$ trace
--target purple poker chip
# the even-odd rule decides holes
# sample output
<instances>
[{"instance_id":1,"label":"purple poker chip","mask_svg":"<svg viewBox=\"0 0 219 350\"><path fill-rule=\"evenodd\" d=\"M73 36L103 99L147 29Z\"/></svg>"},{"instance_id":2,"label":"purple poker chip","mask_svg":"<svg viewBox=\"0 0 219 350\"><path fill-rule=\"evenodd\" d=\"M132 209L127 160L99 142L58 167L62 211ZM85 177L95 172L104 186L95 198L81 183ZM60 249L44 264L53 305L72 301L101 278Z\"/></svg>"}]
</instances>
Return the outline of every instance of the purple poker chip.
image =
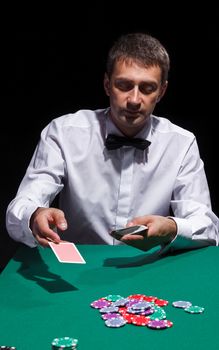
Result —
<instances>
[{"instance_id":1,"label":"purple poker chip","mask_svg":"<svg viewBox=\"0 0 219 350\"><path fill-rule=\"evenodd\" d=\"M149 308L143 311L142 314L146 316L148 316L154 313L155 311L156 310L152 307L150 308Z\"/></svg>"},{"instance_id":2,"label":"purple poker chip","mask_svg":"<svg viewBox=\"0 0 219 350\"><path fill-rule=\"evenodd\" d=\"M147 327L152 328L150 329L155 329L159 330L160 329L164 329L169 328L173 326L173 322L172 322L168 320L152 320L147 323Z\"/></svg>"},{"instance_id":3,"label":"purple poker chip","mask_svg":"<svg viewBox=\"0 0 219 350\"><path fill-rule=\"evenodd\" d=\"M106 307L111 305L111 302L104 299L99 299L95 301L93 301L90 305L90 306L97 309L102 309L100 308Z\"/></svg>"},{"instance_id":4,"label":"purple poker chip","mask_svg":"<svg viewBox=\"0 0 219 350\"><path fill-rule=\"evenodd\" d=\"M139 299L130 299L126 305L126 307L131 307L136 304L139 303Z\"/></svg>"},{"instance_id":5,"label":"purple poker chip","mask_svg":"<svg viewBox=\"0 0 219 350\"><path fill-rule=\"evenodd\" d=\"M105 320L109 319L121 317L122 316L118 313L106 313L102 314L101 318Z\"/></svg>"}]
</instances>

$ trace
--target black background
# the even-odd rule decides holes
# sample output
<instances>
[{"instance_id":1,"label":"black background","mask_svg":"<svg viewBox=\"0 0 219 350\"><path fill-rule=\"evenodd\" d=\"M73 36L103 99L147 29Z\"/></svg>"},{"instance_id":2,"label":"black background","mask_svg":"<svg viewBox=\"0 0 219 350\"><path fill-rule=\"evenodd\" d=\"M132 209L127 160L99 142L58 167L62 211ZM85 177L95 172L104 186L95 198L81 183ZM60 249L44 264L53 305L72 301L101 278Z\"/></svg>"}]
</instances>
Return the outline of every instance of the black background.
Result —
<instances>
[{"instance_id":1,"label":"black background","mask_svg":"<svg viewBox=\"0 0 219 350\"><path fill-rule=\"evenodd\" d=\"M81 108L102 108L108 106L108 100L104 93L102 84L107 52L113 42L119 35L134 31L148 32L159 39L170 53L171 65L168 90L164 98L156 107L155 114L168 118L173 122L194 132L199 144L201 156L204 161L212 199L212 205L215 212L219 216L217 151L218 147L217 123L218 115L217 109L218 95L218 70L219 44L216 11L211 7L197 8L192 14L190 7L179 3L170 9L160 8L160 4L155 4L154 9L149 9L146 5L131 3L119 9L111 3L105 5L88 7L82 4L80 10L71 9L55 17L48 11L45 16L36 16L36 12L24 16L13 14L13 20L7 12L7 24L2 31L2 49L1 80L2 87L1 144L2 155L1 164L2 186L1 209L0 258L0 270L4 267L8 260L17 248L17 244L8 237L5 227L5 211L9 202L15 195L40 135L42 128L53 118Z\"/></svg>"}]
</instances>

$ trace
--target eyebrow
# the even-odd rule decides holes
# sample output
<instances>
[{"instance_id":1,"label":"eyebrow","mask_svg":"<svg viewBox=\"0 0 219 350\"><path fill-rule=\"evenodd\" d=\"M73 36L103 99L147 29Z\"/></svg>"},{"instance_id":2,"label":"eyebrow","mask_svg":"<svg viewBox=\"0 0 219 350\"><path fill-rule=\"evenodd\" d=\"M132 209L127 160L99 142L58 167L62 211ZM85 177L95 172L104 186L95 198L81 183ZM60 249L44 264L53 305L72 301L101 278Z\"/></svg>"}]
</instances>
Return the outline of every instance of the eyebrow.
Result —
<instances>
[{"instance_id":1,"label":"eyebrow","mask_svg":"<svg viewBox=\"0 0 219 350\"><path fill-rule=\"evenodd\" d=\"M114 81L119 82L129 82L135 84L135 81L131 79L127 78L119 77L114 79L116 80ZM138 85L145 84L149 84L158 85L157 81L151 80L144 80L140 81Z\"/></svg>"}]
</instances>

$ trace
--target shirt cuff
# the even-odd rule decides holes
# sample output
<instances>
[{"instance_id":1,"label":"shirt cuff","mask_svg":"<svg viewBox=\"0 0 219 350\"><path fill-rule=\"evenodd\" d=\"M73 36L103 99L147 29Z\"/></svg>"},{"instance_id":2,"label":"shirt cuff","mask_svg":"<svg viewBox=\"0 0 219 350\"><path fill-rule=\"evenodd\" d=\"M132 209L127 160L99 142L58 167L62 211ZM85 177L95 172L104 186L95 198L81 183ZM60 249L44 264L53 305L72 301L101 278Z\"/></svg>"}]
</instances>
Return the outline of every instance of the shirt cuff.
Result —
<instances>
[{"instance_id":1,"label":"shirt cuff","mask_svg":"<svg viewBox=\"0 0 219 350\"><path fill-rule=\"evenodd\" d=\"M23 218L21 223L24 235L22 242L31 247L35 247L39 244L38 243L33 234L30 228L30 221L31 217L34 212L38 207L39 206L33 205L27 207L23 215Z\"/></svg>"},{"instance_id":2,"label":"shirt cuff","mask_svg":"<svg viewBox=\"0 0 219 350\"><path fill-rule=\"evenodd\" d=\"M204 242L200 242L197 240L192 239L192 232L191 223L186 219L179 218L173 217L172 216L168 218L170 218L176 222L177 228L177 233L174 239L166 245L161 249L161 253L163 253L167 251L173 251L183 249L187 249L198 248L208 245Z\"/></svg>"},{"instance_id":3,"label":"shirt cuff","mask_svg":"<svg viewBox=\"0 0 219 350\"><path fill-rule=\"evenodd\" d=\"M187 248L188 246L188 241L189 237L191 240L192 231L189 224L186 219L177 218L170 216L167 217L171 219L176 222L177 227L177 231L176 235L173 239L173 240L166 244L162 246L159 253L162 254L176 249L180 249Z\"/></svg>"}]
</instances>

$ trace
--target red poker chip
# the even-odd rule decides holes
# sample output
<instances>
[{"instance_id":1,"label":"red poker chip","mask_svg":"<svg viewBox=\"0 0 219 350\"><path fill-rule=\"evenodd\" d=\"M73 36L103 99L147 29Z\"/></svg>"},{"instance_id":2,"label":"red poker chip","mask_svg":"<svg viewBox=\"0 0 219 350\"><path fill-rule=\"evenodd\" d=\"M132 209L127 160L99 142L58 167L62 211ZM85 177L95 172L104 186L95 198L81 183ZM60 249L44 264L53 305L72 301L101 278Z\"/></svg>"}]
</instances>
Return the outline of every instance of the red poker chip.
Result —
<instances>
[{"instance_id":1,"label":"red poker chip","mask_svg":"<svg viewBox=\"0 0 219 350\"><path fill-rule=\"evenodd\" d=\"M132 319L132 323L135 325L142 326L146 326L150 320L150 318L142 315L133 315Z\"/></svg>"},{"instance_id":2,"label":"red poker chip","mask_svg":"<svg viewBox=\"0 0 219 350\"><path fill-rule=\"evenodd\" d=\"M119 307L119 308L118 312L122 315L125 313L127 313L127 308L125 307Z\"/></svg>"},{"instance_id":3,"label":"red poker chip","mask_svg":"<svg viewBox=\"0 0 219 350\"><path fill-rule=\"evenodd\" d=\"M145 301L151 302L155 302L157 299L157 297L153 296L144 296L143 299Z\"/></svg>"},{"instance_id":4,"label":"red poker chip","mask_svg":"<svg viewBox=\"0 0 219 350\"><path fill-rule=\"evenodd\" d=\"M131 299L143 299L144 297L144 295L140 294L136 294L132 295L129 295L128 298Z\"/></svg>"},{"instance_id":5,"label":"red poker chip","mask_svg":"<svg viewBox=\"0 0 219 350\"><path fill-rule=\"evenodd\" d=\"M133 314L127 313L123 313L122 316L126 321L126 322L130 324L130 323L134 323L132 322L133 318Z\"/></svg>"},{"instance_id":6,"label":"red poker chip","mask_svg":"<svg viewBox=\"0 0 219 350\"><path fill-rule=\"evenodd\" d=\"M157 299L154 301L155 305L162 307L168 305L168 301L163 299Z\"/></svg>"}]
</instances>

